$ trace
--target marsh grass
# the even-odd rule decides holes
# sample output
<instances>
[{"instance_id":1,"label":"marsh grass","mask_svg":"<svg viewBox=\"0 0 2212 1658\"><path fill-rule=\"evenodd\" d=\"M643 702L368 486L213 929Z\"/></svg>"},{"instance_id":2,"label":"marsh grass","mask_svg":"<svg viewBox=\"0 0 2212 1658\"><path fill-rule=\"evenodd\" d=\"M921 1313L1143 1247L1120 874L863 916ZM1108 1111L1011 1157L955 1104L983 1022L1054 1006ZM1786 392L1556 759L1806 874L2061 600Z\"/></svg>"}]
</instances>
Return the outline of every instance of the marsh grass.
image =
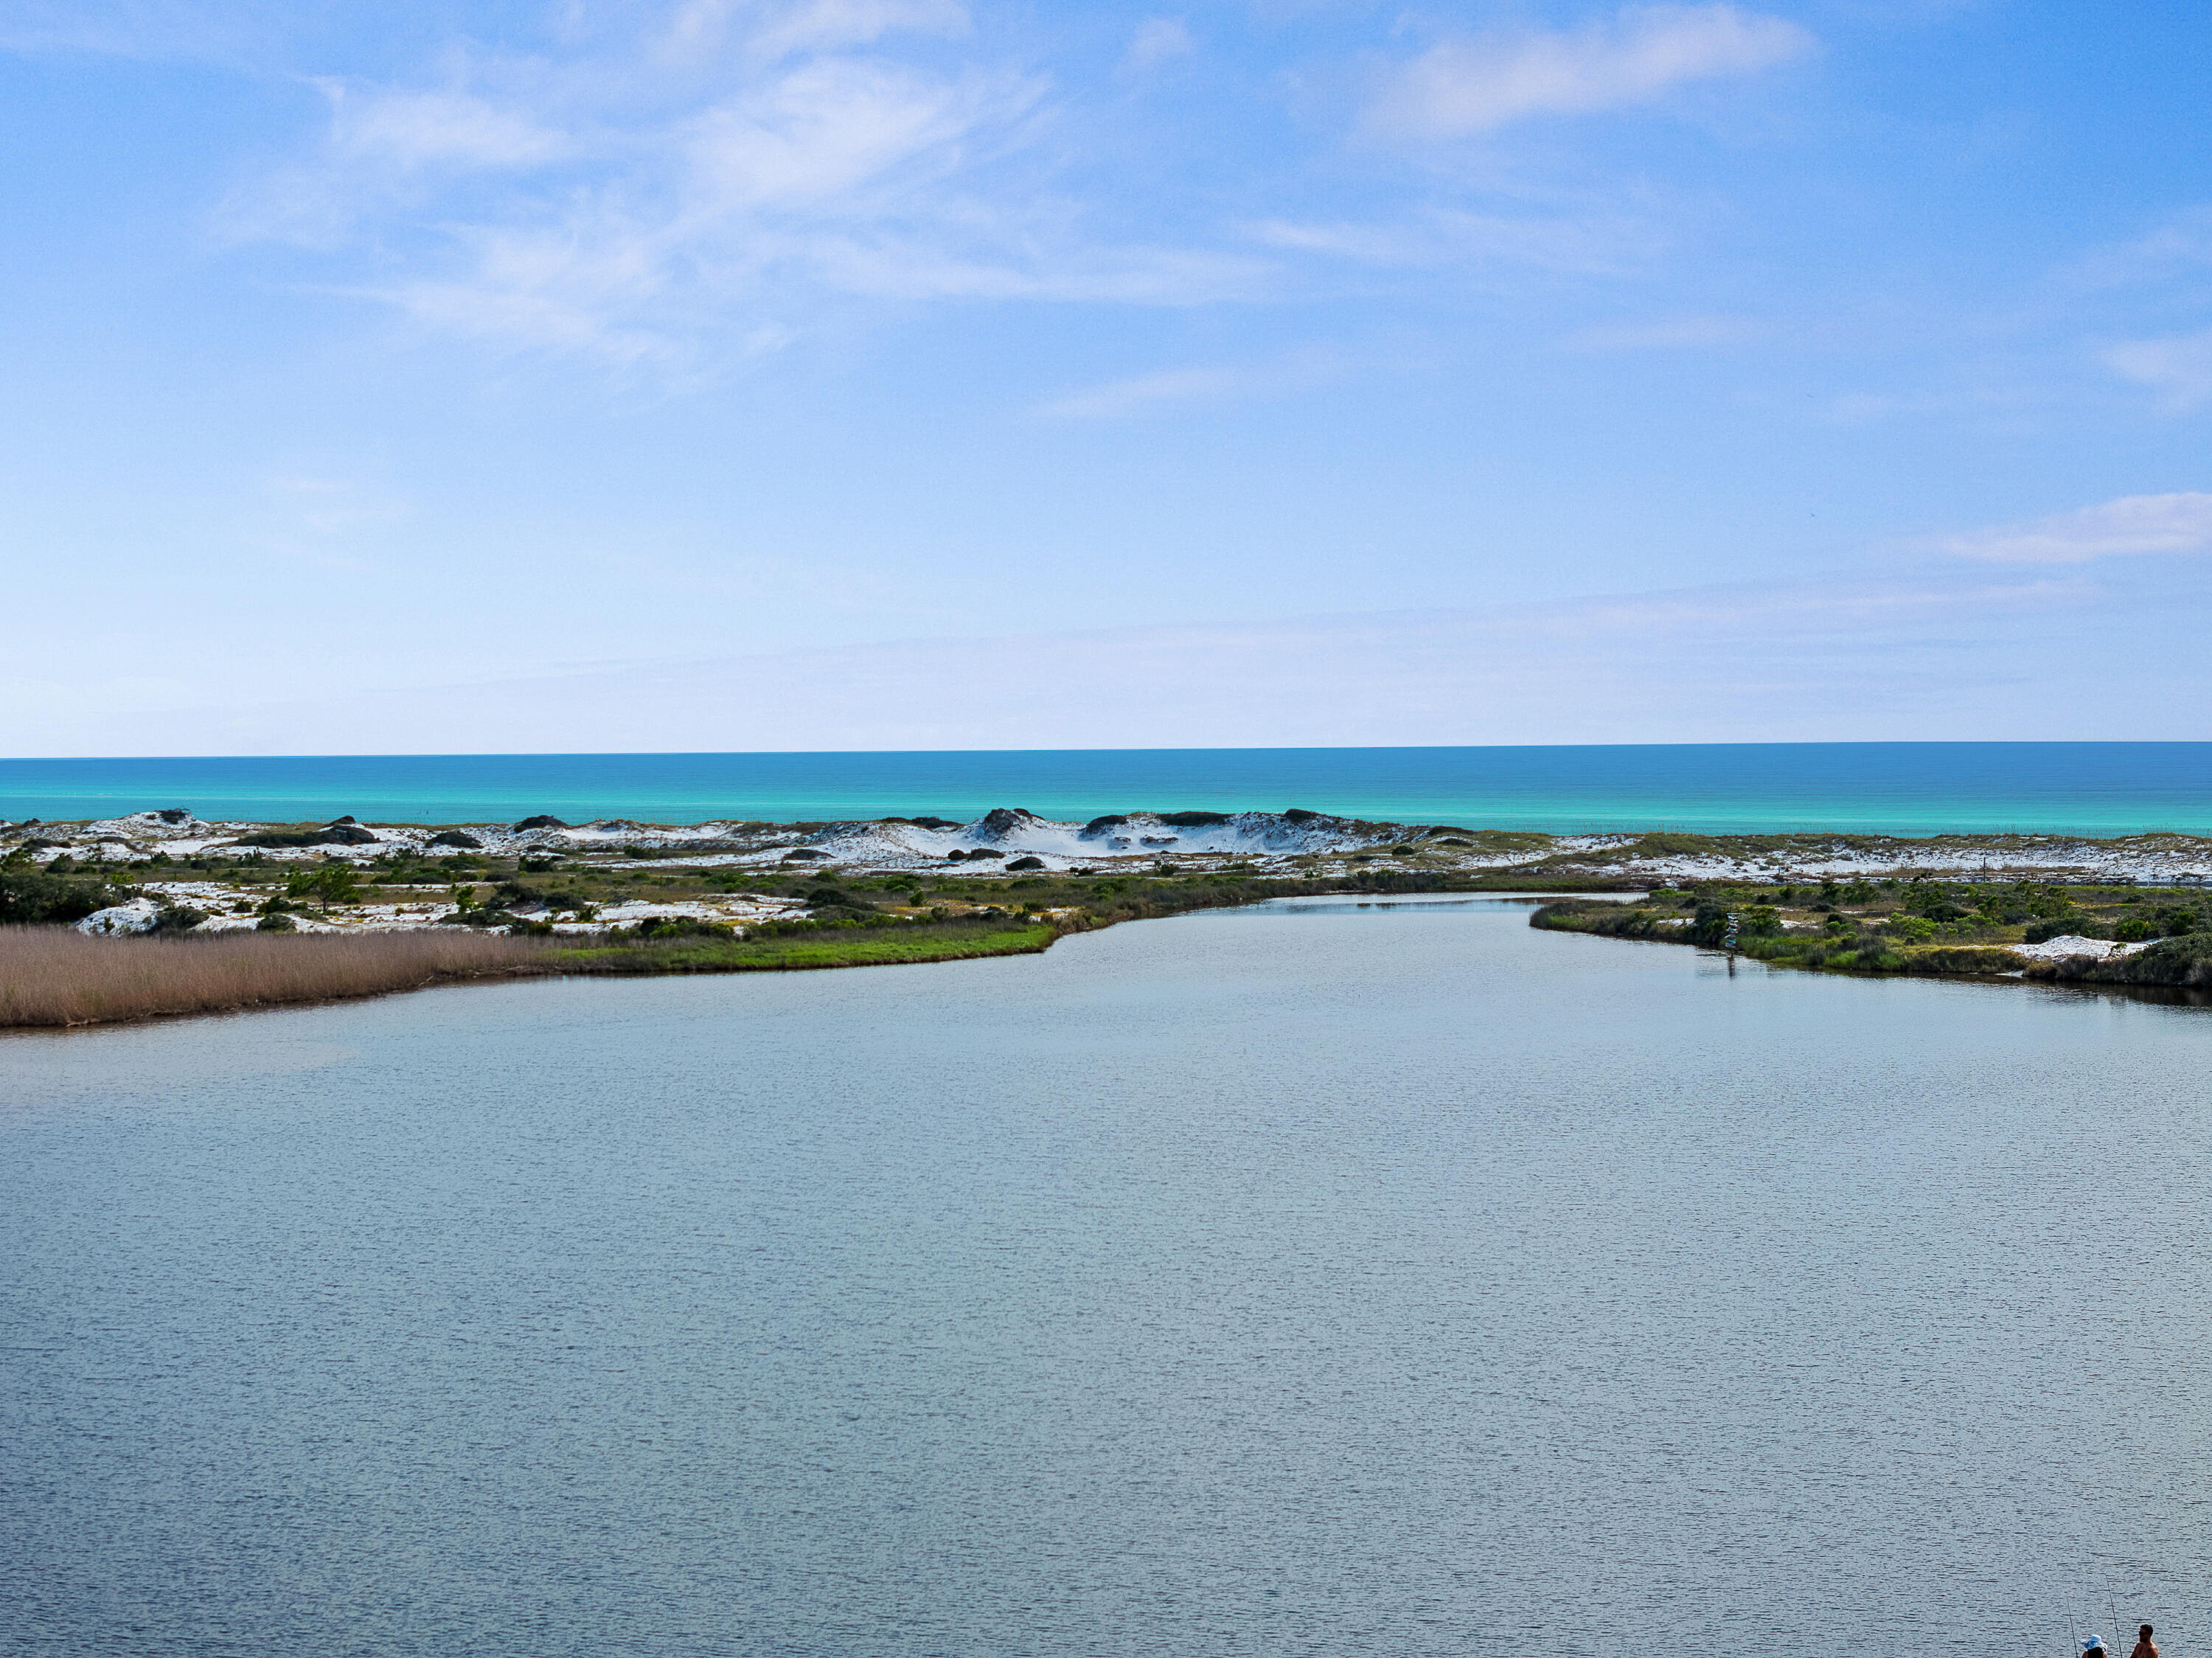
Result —
<instances>
[{"instance_id":1,"label":"marsh grass","mask_svg":"<svg viewBox=\"0 0 2212 1658\"><path fill-rule=\"evenodd\" d=\"M828 928L737 939L693 938L620 943L562 950L558 964L562 971L620 974L708 973L799 970L933 962L1042 952L1054 942L1062 930L1054 923L937 924L923 923L885 928Z\"/></svg>"},{"instance_id":2,"label":"marsh grass","mask_svg":"<svg viewBox=\"0 0 2212 1658\"><path fill-rule=\"evenodd\" d=\"M459 979L550 970L550 952L535 942L453 931L299 935L229 932L214 936L96 938L53 926L0 926L0 1028L56 1027L319 1002L410 990Z\"/></svg>"}]
</instances>

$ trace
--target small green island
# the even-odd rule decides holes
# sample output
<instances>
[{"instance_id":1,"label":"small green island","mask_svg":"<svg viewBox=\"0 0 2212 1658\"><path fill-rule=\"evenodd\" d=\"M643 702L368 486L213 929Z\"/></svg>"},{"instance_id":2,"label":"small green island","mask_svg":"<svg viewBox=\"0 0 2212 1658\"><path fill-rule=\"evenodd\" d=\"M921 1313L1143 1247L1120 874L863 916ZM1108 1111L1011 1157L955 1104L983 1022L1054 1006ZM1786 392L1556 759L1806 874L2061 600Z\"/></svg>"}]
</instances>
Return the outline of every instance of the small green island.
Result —
<instances>
[{"instance_id":1,"label":"small green island","mask_svg":"<svg viewBox=\"0 0 2212 1658\"><path fill-rule=\"evenodd\" d=\"M1006 807L966 822L927 816L841 823L568 824L547 814L504 825L206 823L180 807L88 822L0 824L0 1029L63 1028L332 1000L448 983L531 976L721 973L927 963L1038 953L1068 934L1194 910L1329 893L1517 893L1545 898L1531 918L1540 929L1728 950L1775 965L1838 972L1936 974L2197 990L2212 983L2212 840L2174 834L2100 840L2049 836L1892 838L1844 835L1549 834L1352 820L1313 811L1123 813L1066 824Z\"/></svg>"}]
</instances>

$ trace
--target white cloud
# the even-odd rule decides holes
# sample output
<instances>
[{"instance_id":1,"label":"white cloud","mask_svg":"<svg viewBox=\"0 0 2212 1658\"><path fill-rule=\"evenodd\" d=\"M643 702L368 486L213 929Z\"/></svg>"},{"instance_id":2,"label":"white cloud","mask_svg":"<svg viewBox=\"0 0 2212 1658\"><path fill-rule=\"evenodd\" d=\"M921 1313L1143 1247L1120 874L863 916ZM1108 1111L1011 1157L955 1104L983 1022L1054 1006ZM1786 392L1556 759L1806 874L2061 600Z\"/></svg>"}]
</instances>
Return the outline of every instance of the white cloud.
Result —
<instances>
[{"instance_id":1,"label":"white cloud","mask_svg":"<svg viewBox=\"0 0 2212 1658\"><path fill-rule=\"evenodd\" d=\"M1442 209L1395 222L1263 221L1247 227L1248 234L1263 245L1380 266L1419 267L1468 264L1511 265L1589 274L1615 273L1642 262L1658 252L1662 238L1651 223L1632 216L1607 213L1510 216Z\"/></svg>"},{"instance_id":2,"label":"white cloud","mask_svg":"<svg viewBox=\"0 0 2212 1658\"><path fill-rule=\"evenodd\" d=\"M2124 378L2163 392L2165 405L2177 413L2191 410L2212 399L2212 331L2181 337L2123 342L2103 353L2105 365Z\"/></svg>"},{"instance_id":3,"label":"white cloud","mask_svg":"<svg viewBox=\"0 0 2212 1658\"><path fill-rule=\"evenodd\" d=\"M856 299L1080 301L1172 305L1257 296L1268 289L1271 265L1248 253L1119 243L1089 232L1083 209L1051 192L1048 83L941 44L969 30L968 12L951 0L679 0L620 26L560 31L532 56L453 50L441 59L432 84L328 82L331 125L318 156L279 169L225 213L234 240L283 240L339 256L374 253L376 274L329 286L386 302L425 327L677 373L740 356L766 329L783 338L811 312ZM929 36L909 52L898 35Z\"/></svg>"},{"instance_id":4,"label":"white cloud","mask_svg":"<svg viewBox=\"0 0 2212 1658\"><path fill-rule=\"evenodd\" d=\"M874 44L888 34L908 32L950 36L963 34L970 27L967 9L954 0L805 0L787 8L752 37L748 48L760 57L778 58L800 52L822 52Z\"/></svg>"},{"instance_id":5,"label":"white cloud","mask_svg":"<svg viewBox=\"0 0 2212 1658\"><path fill-rule=\"evenodd\" d=\"M2212 493L2180 492L2124 497L2064 514L1942 539L1936 544L1941 550L1961 556L1990 561L2045 564L2080 563L2117 555L2212 552Z\"/></svg>"},{"instance_id":6,"label":"white cloud","mask_svg":"<svg viewBox=\"0 0 2212 1658\"><path fill-rule=\"evenodd\" d=\"M1805 56L1817 44L1808 32L1787 21L1721 4L1626 8L1613 21L1567 32L1530 32L1444 41L1388 75L1368 113L1370 129L1388 136L1425 139L1465 137L1537 115L1583 113L1650 101L1689 82L1756 72Z\"/></svg>"},{"instance_id":7,"label":"white cloud","mask_svg":"<svg viewBox=\"0 0 2212 1658\"><path fill-rule=\"evenodd\" d=\"M684 143L695 212L717 216L762 206L823 204L903 166L921 162L940 172L955 165L958 143L1022 101L1022 89L943 80L890 64L840 58L812 61L698 117Z\"/></svg>"},{"instance_id":8,"label":"white cloud","mask_svg":"<svg viewBox=\"0 0 2212 1658\"><path fill-rule=\"evenodd\" d=\"M1041 405L1039 412L1051 418L1068 419L1110 419L1143 414L1174 405L1217 403L1283 395L1341 380L1356 372L1381 366L1373 359L1358 360L1323 345L1291 351L1270 361L1233 366L1195 366L1159 370L1116 380L1065 395Z\"/></svg>"},{"instance_id":9,"label":"white cloud","mask_svg":"<svg viewBox=\"0 0 2212 1658\"><path fill-rule=\"evenodd\" d=\"M1187 27L1179 20L1163 17L1148 18L1137 28L1125 58L1125 65L1134 70L1148 69L1194 51L1195 43Z\"/></svg>"},{"instance_id":10,"label":"white cloud","mask_svg":"<svg viewBox=\"0 0 2212 1658\"><path fill-rule=\"evenodd\" d=\"M1113 418L1138 413L1165 405L1224 400L1238 396L1249 383L1249 377L1237 370L1225 369L1189 368L1155 372L1119 380L1054 400L1044 406L1043 412L1054 417L1073 418Z\"/></svg>"},{"instance_id":11,"label":"white cloud","mask_svg":"<svg viewBox=\"0 0 2212 1658\"><path fill-rule=\"evenodd\" d=\"M2179 275L2191 275L2212 264L2212 208L2198 206L2179 212L2146 235L2124 243L2096 249L2068 274L2074 283L2091 288L2113 287L2159 282Z\"/></svg>"},{"instance_id":12,"label":"white cloud","mask_svg":"<svg viewBox=\"0 0 2212 1658\"><path fill-rule=\"evenodd\" d=\"M331 148L344 157L386 161L405 168L440 164L483 168L527 168L570 154L572 141L520 112L502 108L481 98L457 92L352 92L340 82L326 81L320 83L332 107Z\"/></svg>"},{"instance_id":13,"label":"white cloud","mask_svg":"<svg viewBox=\"0 0 2212 1658\"><path fill-rule=\"evenodd\" d=\"M714 64L733 51L757 63L770 63L790 55L875 45L885 36L903 32L949 36L966 32L970 23L967 9L956 0L786 0L786 3L761 3L761 0L682 0L667 11L665 22L651 45L650 56L663 65L682 68Z\"/></svg>"}]
</instances>

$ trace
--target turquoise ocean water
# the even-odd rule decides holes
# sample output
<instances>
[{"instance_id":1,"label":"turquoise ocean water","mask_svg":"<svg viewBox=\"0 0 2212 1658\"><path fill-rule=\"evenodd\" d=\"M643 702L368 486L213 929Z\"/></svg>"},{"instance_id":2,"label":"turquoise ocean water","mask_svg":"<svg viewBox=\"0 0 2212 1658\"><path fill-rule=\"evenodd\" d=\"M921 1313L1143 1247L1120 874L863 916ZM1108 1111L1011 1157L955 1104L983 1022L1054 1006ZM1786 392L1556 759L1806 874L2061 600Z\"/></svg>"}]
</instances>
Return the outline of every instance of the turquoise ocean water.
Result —
<instances>
[{"instance_id":1,"label":"turquoise ocean water","mask_svg":"<svg viewBox=\"0 0 2212 1658\"><path fill-rule=\"evenodd\" d=\"M349 814L372 822L494 821L545 812L574 821L609 816L669 822L731 818L790 821L932 814L966 820L999 805L1069 820L1129 809L1313 809L1376 820L1553 831L1667 828L1759 832L1819 828L1910 835L2005 831L2117 834L2159 830L2212 834L2212 742L1679 745L1482 747L0 759L0 818L69 820L181 805L210 820L308 820Z\"/></svg>"}]
</instances>

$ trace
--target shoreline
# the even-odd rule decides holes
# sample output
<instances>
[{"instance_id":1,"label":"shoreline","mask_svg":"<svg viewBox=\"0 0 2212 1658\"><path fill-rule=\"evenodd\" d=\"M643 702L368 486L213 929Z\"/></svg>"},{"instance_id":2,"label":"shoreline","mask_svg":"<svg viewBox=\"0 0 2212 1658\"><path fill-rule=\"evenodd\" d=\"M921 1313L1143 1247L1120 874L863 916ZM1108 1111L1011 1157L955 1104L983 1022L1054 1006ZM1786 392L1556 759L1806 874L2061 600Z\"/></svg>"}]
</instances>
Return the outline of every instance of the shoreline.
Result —
<instances>
[{"instance_id":1,"label":"shoreline","mask_svg":"<svg viewBox=\"0 0 2212 1658\"><path fill-rule=\"evenodd\" d=\"M1540 927L1712 943L1721 914L1751 912L1750 930L1731 941L1759 960L1837 970L2191 987L2212 982L2212 969L2166 935L2202 936L2212 959L2212 838L2166 835L2124 838L1569 835L1344 820L1319 813L1114 813L1077 825L1003 807L964 824L927 817L794 825L717 820L678 826L612 819L572 826L543 814L506 824L211 824L175 808L67 824L0 823L0 929L25 936L60 926L112 946L210 946L175 962L206 974L224 942L261 948L255 972L352 948L367 995L405 989L371 957L455 938L506 941L520 950L501 972L623 974L818 970L1036 953L1068 933L1189 910L1328 893L1516 891L1559 899L1650 893L1643 905L1555 903L1531 919ZM268 993L258 981L228 997L202 990L179 1005L149 990L126 1008L87 983L72 1005L112 1009L82 1020L53 1016L60 991L33 982L14 942L0 951L0 1029L50 1028L331 999ZM121 973L125 956L75 958L78 977Z\"/></svg>"}]
</instances>

